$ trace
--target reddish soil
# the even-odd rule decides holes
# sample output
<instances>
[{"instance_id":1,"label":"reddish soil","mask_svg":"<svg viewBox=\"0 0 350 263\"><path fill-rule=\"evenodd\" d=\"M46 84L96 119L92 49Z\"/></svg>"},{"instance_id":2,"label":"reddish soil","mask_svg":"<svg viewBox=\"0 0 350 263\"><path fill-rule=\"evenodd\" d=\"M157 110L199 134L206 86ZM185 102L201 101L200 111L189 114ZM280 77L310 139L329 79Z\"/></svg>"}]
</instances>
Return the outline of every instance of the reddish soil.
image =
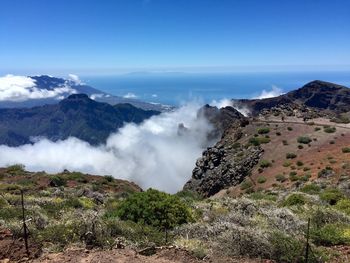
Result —
<instances>
[{"instance_id":1,"label":"reddish soil","mask_svg":"<svg viewBox=\"0 0 350 263\"><path fill-rule=\"evenodd\" d=\"M295 183L288 180L282 183L276 181L276 175L281 174L288 179L291 171L295 171L299 177L310 173L310 181L317 179L320 171L326 167L331 167L337 176L329 179L334 183L338 182L340 175L345 175L350 176L350 154L341 152L343 147L350 147L350 126L343 124L339 125L322 119L315 121L315 125L309 125L298 119L291 119L284 122L278 121L269 125L267 123L258 121L246 126L243 133L248 135L239 141L244 144L254 135L259 127L270 127L269 136L272 142L260 145L265 150L261 160L267 160L271 163L271 167L265 168L261 171L257 165L249 179L253 182L255 189L268 189L280 185L288 187ZM243 193L239 185L219 192L216 197L225 196L223 195L237 196ZM305 144L301 144L296 141L299 136L307 136L314 140L309 145ZM327 133L323 131L323 124L329 124L336 127L336 133ZM286 159L286 153L294 153L298 156L293 159ZM262 176L266 178L266 183L258 183L257 179ZM291 162L288 167L283 166L286 161ZM299 166L296 164L299 160L303 164ZM315 131L315 127L320 127L320 131ZM302 149L298 149L298 145L302 145ZM290 132L287 127L293 127ZM281 135L279 136L275 135L278 131ZM283 141L288 143L286 146ZM294 165L295 169L291 169Z\"/></svg>"},{"instance_id":2,"label":"reddish soil","mask_svg":"<svg viewBox=\"0 0 350 263\"><path fill-rule=\"evenodd\" d=\"M29 260L34 259L39 257L41 253L41 247L37 244L34 243L29 240L29 250L31 254L27 255L23 239L18 239L14 240L10 231L6 229L0 229L0 262L14 262L22 260Z\"/></svg>"}]
</instances>

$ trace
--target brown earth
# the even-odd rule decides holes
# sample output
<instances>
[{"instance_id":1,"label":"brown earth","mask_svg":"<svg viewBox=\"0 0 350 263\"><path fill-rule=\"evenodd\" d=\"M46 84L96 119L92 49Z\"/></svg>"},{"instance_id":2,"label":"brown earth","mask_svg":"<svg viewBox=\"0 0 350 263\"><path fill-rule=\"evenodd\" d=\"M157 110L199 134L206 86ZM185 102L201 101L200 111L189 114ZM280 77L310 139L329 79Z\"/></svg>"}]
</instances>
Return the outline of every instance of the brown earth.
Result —
<instances>
[{"instance_id":1,"label":"brown earth","mask_svg":"<svg viewBox=\"0 0 350 263\"><path fill-rule=\"evenodd\" d=\"M318 173L323 169L327 167L331 167L337 175L329 179L336 184L342 175L350 176L350 165L343 164L350 164L350 154L341 152L343 147L350 147L350 124L338 124L330 122L326 119L315 119L305 123L302 119L293 117L287 118L283 122L279 119L273 117L270 119L256 120L242 129L244 137L238 142L245 144L256 133L258 128L263 127L270 127L269 136L271 140L269 143L261 145L264 150L264 153L261 159L271 162L271 166L261 170L258 165L253 169L252 174L249 178L253 184L255 190L260 189L269 189L278 186L291 187L295 182L288 180L282 183L276 181L276 175L281 174L288 178L291 171L295 171L299 177L307 174L311 175L310 180L314 180L318 178ZM226 195L233 196L237 196L243 193L239 185L221 191L214 196L221 197ZM296 142L299 136L305 136L309 137L313 140L309 145ZM328 125L336 127L335 133L327 133L323 131L323 125ZM286 153L294 153L298 156L293 159L286 159ZM265 183L258 183L257 179L262 176L267 179ZM299 166L296 164L299 160L303 164ZM285 162L290 162L289 166L285 167ZM298 149L298 145L302 145L302 149ZM281 135L279 136L275 135L278 131ZM317 126L320 130L314 131ZM282 142L287 141L287 146ZM293 130L288 130L289 126ZM312 125L311 121L315 122ZM294 165L295 169L292 169Z\"/></svg>"},{"instance_id":2,"label":"brown earth","mask_svg":"<svg viewBox=\"0 0 350 263\"><path fill-rule=\"evenodd\" d=\"M0 262L14 262L24 260L29 260L34 259L40 256L41 252L41 247L35 243L30 240L28 246L30 253L31 254L27 255L23 239L13 239L12 233L6 229L0 229Z\"/></svg>"},{"instance_id":3,"label":"brown earth","mask_svg":"<svg viewBox=\"0 0 350 263\"><path fill-rule=\"evenodd\" d=\"M201 262L220 263L240 263L247 262L245 263L272 262L271 261L252 259L237 259L216 257L212 259L207 258L202 260L198 259L185 250L177 248L172 248L170 249L164 249L157 251L157 253L151 256L143 256L130 249L117 249L106 251L96 250L90 251L82 249L78 249L68 250L62 253L50 254L45 255L31 262L36 263L42 262L45 263L62 263L66 262L87 263L93 263L97 262L104 263L197 263Z\"/></svg>"}]
</instances>

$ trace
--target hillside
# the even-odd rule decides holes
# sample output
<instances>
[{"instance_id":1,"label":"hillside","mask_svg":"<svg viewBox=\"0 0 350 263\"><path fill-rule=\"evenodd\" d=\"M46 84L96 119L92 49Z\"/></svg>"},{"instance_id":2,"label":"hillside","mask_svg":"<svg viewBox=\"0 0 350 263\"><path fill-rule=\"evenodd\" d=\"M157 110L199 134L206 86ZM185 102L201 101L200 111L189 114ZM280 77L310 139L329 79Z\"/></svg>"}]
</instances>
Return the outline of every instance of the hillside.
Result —
<instances>
[{"instance_id":1,"label":"hillside","mask_svg":"<svg viewBox=\"0 0 350 263\"><path fill-rule=\"evenodd\" d=\"M30 231L31 256L37 262L65 262L69 260L89 262L220 262L237 262L350 262L350 124L346 119L350 111L347 107L348 89L339 85L317 81L280 97L264 100L241 101L251 106L262 105L253 110L253 116L244 116L233 107L218 108L205 105L197 112L197 116L204 116L216 128L210 138L220 138L216 144L206 149L194 165L192 176L181 191L172 195L152 189L142 190L134 184L107 176L102 177L66 171L56 175L28 172L18 165L0 169L0 209L0 245L7 246L13 236L18 253L0 254L0 258L22 259L24 252L20 220L19 199L21 189L25 191L28 222ZM82 107L77 101L84 101L83 112L89 112L91 106L97 103L81 95L73 95L59 104L62 111L74 112ZM108 104L98 105L96 110L116 112L130 121L139 121L138 111L128 104L112 107ZM312 99L320 93L329 95L322 97L316 105Z\"/></svg>"},{"instance_id":2,"label":"hillside","mask_svg":"<svg viewBox=\"0 0 350 263\"><path fill-rule=\"evenodd\" d=\"M247 108L250 112L251 116L256 116L265 112L263 111L271 111L275 114L283 114L289 116L297 114L302 117L311 118L329 115L330 116L335 116L350 111L350 88L332 83L317 80L306 84L302 87L277 97L263 99L243 100L234 100L238 107L242 107Z\"/></svg>"},{"instance_id":3,"label":"hillside","mask_svg":"<svg viewBox=\"0 0 350 263\"><path fill-rule=\"evenodd\" d=\"M119 104L112 106L106 103L101 103L90 99L87 95L81 94L73 94L58 103L30 108L26 108L0 109L0 144L5 144L11 146L18 146L24 144L31 143L33 137L45 137L53 141L62 140L72 136L88 142L94 145L103 143L110 134L117 131L125 123L130 122L139 123L148 118L160 113L156 111L146 111L135 107L129 104Z\"/></svg>"}]
</instances>

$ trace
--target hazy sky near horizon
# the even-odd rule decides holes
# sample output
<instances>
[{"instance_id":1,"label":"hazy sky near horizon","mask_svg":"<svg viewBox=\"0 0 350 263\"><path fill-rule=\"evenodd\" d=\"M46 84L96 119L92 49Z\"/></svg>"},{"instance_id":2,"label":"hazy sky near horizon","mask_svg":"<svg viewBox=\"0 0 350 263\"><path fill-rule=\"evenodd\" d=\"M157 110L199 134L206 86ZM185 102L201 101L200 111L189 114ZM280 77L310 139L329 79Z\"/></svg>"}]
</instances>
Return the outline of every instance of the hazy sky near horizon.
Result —
<instances>
[{"instance_id":1,"label":"hazy sky near horizon","mask_svg":"<svg viewBox=\"0 0 350 263\"><path fill-rule=\"evenodd\" d=\"M51 0L0 0L0 73L58 73L62 72L89 73L124 69L137 70L158 69L181 70L189 69L240 68L254 69L273 68L280 69L282 65L288 68L313 68L340 69L350 65L350 0L296 0L292 1L270 0L127 0Z\"/></svg>"}]
</instances>

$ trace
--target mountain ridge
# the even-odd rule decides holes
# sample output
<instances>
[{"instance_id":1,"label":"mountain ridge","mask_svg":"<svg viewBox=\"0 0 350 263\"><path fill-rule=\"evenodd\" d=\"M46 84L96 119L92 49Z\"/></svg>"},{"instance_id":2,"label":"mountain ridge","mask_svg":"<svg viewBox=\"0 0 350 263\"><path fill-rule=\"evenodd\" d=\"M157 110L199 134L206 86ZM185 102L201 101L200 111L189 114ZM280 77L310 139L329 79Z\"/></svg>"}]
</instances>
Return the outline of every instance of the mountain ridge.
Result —
<instances>
[{"instance_id":1,"label":"mountain ridge","mask_svg":"<svg viewBox=\"0 0 350 263\"><path fill-rule=\"evenodd\" d=\"M110 133L115 132L124 125L125 122L130 122L139 123L152 116L161 113L157 111L148 111L136 108L130 104L118 104L112 107L110 104L98 102L89 98L86 94L74 94L56 104L51 104L30 108L8 109L0 109L0 144L5 144L11 146L17 146L33 142L32 137L45 137L53 141L62 140L67 138L73 136L88 142L93 145L96 145L105 142Z\"/></svg>"}]
</instances>

